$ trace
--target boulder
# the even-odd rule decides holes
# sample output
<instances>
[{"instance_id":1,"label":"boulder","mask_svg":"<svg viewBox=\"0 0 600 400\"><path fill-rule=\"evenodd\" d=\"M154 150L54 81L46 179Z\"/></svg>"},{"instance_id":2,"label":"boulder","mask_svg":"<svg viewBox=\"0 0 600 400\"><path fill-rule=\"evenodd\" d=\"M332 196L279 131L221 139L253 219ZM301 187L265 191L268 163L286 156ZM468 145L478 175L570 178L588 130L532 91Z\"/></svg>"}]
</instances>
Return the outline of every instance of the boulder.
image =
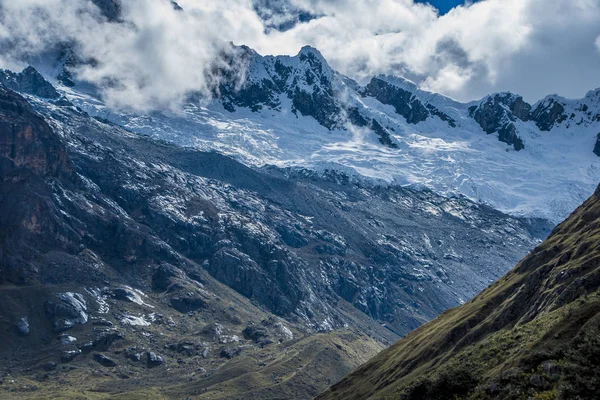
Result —
<instances>
[{"instance_id":1,"label":"boulder","mask_svg":"<svg viewBox=\"0 0 600 400\"><path fill-rule=\"evenodd\" d=\"M87 342L79 346L79 350L81 350L83 354L87 354L91 352L92 351L94 346L93 343L94 342Z\"/></svg>"},{"instance_id":2,"label":"boulder","mask_svg":"<svg viewBox=\"0 0 600 400\"><path fill-rule=\"evenodd\" d=\"M537 374L533 374L530 378L529 383L532 386L538 389L544 389L548 387L548 384L546 380L541 375Z\"/></svg>"},{"instance_id":3,"label":"boulder","mask_svg":"<svg viewBox=\"0 0 600 400\"><path fill-rule=\"evenodd\" d=\"M135 347L129 347L127 348L126 348L124 353L125 357L131 360L136 362L140 361L142 357L143 349L142 349Z\"/></svg>"},{"instance_id":4,"label":"boulder","mask_svg":"<svg viewBox=\"0 0 600 400\"><path fill-rule=\"evenodd\" d=\"M191 292L184 293L185 294L171 298L170 302L172 307L178 311L182 313L187 313L203 309L207 307L207 303L206 299L199 295Z\"/></svg>"},{"instance_id":5,"label":"boulder","mask_svg":"<svg viewBox=\"0 0 600 400\"><path fill-rule=\"evenodd\" d=\"M69 345L77 341L78 340L74 337L67 334L62 334L58 336L58 340L60 341L61 345Z\"/></svg>"},{"instance_id":6,"label":"boulder","mask_svg":"<svg viewBox=\"0 0 600 400\"><path fill-rule=\"evenodd\" d=\"M178 268L170 264L164 263L154 269L152 280L152 286L153 290L158 291L167 291L169 288L171 286L178 283L177 281L184 278L184 273Z\"/></svg>"},{"instance_id":7,"label":"boulder","mask_svg":"<svg viewBox=\"0 0 600 400\"><path fill-rule=\"evenodd\" d=\"M560 379L561 373L562 371L560 366L555 362L551 360L548 360L541 363L540 368L546 375L551 381L557 381Z\"/></svg>"},{"instance_id":8,"label":"boulder","mask_svg":"<svg viewBox=\"0 0 600 400\"><path fill-rule=\"evenodd\" d=\"M180 341L182 342L168 344L165 347L172 351L182 354L184 354L189 357L193 356L198 354L201 347L192 342L186 341Z\"/></svg>"},{"instance_id":9,"label":"boulder","mask_svg":"<svg viewBox=\"0 0 600 400\"><path fill-rule=\"evenodd\" d=\"M114 367L118 364L115 361L104 355L99 353L96 354L95 353L93 359L101 365L105 367Z\"/></svg>"},{"instance_id":10,"label":"boulder","mask_svg":"<svg viewBox=\"0 0 600 400\"><path fill-rule=\"evenodd\" d=\"M84 324L88 322L87 307L86 302L81 294L77 293L65 292L67 293L58 293L57 296L61 301L56 303L49 300L45 301L45 310L47 317L53 321L53 328L55 332L61 332L69 329L78 324Z\"/></svg>"},{"instance_id":11,"label":"boulder","mask_svg":"<svg viewBox=\"0 0 600 400\"><path fill-rule=\"evenodd\" d=\"M269 332L266 328L259 326L250 325L245 328L242 333L246 339L251 340L257 343L262 339L269 337Z\"/></svg>"},{"instance_id":12,"label":"boulder","mask_svg":"<svg viewBox=\"0 0 600 400\"><path fill-rule=\"evenodd\" d=\"M199 334L200 334L214 341L218 341L221 336L223 335L224 331L224 326L219 323L213 323L205 326L200 330Z\"/></svg>"},{"instance_id":13,"label":"boulder","mask_svg":"<svg viewBox=\"0 0 600 400\"><path fill-rule=\"evenodd\" d=\"M236 347L232 348L223 347L220 351L220 357L223 358L231 359L241 354L244 348L240 347Z\"/></svg>"},{"instance_id":14,"label":"boulder","mask_svg":"<svg viewBox=\"0 0 600 400\"><path fill-rule=\"evenodd\" d=\"M104 351L108 350L113 343L124 338L123 334L117 331L111 331L100 334L93 342L93 348L98 351Z\"/></svg>"},{"instance_id":15,"label":"boulder","mask_svg":"<svg viewBox=\"0 0 600 400\"><path fill-rule=\"evenodd\" d=\"M76 349L78 350L73 350L65 351L61 354L60 361L64 363L70 362L71 361L78 356L82 354L82 350Z\"/></svg>"},{"instance_id":16,"label":"boulder","mask_svg":"<svg viewBox=\"0 0 600 400\"><path fill-rule=\"evenodd\" d=\"M156 367L162 365L165 361L163 357L153 352L147 352L147 366L150 368Z\"/></svg>"}]
</instances>

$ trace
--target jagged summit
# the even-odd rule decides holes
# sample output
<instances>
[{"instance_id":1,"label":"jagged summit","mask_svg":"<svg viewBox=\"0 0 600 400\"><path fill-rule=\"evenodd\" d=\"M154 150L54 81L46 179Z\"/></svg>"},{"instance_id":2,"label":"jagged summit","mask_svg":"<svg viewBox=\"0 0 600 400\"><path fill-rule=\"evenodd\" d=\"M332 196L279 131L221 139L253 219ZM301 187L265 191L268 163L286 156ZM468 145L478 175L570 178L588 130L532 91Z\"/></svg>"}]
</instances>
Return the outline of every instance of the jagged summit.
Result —
<instances>
[{"instance_id":1,"label":"jagged summit","mask_svg":"<svg viewBox=\"0 0 600 400\"><path fill-rule=\"evenodd\" d=\"M297 56L301 58L306 57L313 57L317 59L321 62L325 64L327 64L327 62L324 57L319 50L314 47L309 45L304 45L300 50L297 55Z\"/></svg>"},{"instance_id":2,"label":"jagged summit","mask_svg":"<svg viewBox=\"0 0 600 400\"><path fill-rule=\"evenodd\" d=\"M376 79L379 80L384 81L395 86L411 92L415 93L420 90L416 84L412 81L403 77L396 76L392 75L381 74L373 77L372 79Z\"/></svg>"},{"instance_id":3,"label":"jagged summit","mask_svg":"<svg viewBox=\"0 0 600 400\"><path fill-rule=\"evenodd\" d=\"M57 99L61 97L59 93L55 89L36 69L31 66L27 66L21 73L16 73L6 70L0 72L0 84L12 90L37 96L42 98L53 99Z\"/></svg>"}]
</instances>

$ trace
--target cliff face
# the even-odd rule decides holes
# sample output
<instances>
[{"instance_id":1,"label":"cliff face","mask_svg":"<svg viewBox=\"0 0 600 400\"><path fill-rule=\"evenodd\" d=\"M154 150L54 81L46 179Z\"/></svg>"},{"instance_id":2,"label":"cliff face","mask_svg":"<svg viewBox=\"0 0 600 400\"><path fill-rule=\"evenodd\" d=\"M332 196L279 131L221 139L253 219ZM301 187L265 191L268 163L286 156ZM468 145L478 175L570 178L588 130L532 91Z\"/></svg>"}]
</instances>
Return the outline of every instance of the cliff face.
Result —
<instances>
[{"instance_id":1,"label":"cliff face","mask_svg":"<svg viewBox=\"0 0 600 400\"><path fill-rule=\"evenodd\" d=\"M321 395L319 399L374 398L429 399L457 398L462 399L497 398L502 399L521 398L527 395L537 398L595 398L600 388L597 373L600 362L598 347L600 332L600 186L594 195L553 231L550 237L506 275L465 305L449 311L404 338Z\"/></svg>"},{"instance_id":2,"label":"cliff face","mask_svg":"<svg viewBox=\"0 0 600 400\"><path fill-rule=\"evenodd\" d=\"M69 160L66 149L60 138L48 125L41 116L35 113L25 99L15 93L0 86L0 283L5 280L18 283L32 279L36 274L36 267L31 263L37 252L31 250L33 246L44 247L48 245L55 246L59 237L65 233L59 228L57 216L60 212L51 199L51 185L58 179L62 179L67 185L75 181L73 168Z\"/></svg>"},{"instance_id":3,"label":"cliff face","mask_svg":"<svg viewBox=\"0 0 600 400\"><path fill-rule=\"evenodd\" d=\"M42 177L56 177L62 174L69 174L72 170L68 161L66 150L59 137L55 134L44 120L32 110L28 103L20 96L0 86L0 180L15 182L25 179L32 174Z\"/></svg>"}]
</instances>

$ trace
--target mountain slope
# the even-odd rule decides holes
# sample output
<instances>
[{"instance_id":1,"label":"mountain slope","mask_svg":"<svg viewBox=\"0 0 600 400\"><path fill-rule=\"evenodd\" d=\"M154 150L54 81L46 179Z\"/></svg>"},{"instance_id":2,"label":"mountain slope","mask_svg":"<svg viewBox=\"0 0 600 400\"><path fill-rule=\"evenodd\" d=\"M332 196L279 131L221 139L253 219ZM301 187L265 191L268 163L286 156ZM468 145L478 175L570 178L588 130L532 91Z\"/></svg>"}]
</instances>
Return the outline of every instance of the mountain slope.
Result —
<instances>
[{"instance_id":1,"label":"mountain slope","mask_svg":"<svg viewBox=\"0 0 600 400\"><path fill-rule=\"evenodd\" d=\"M203 392L215 399L216 394L244 387L244 372L236 365L252 365L257 376L277 373L286 379L256 381L254 388L267 391L263 398L277 397L292 389L298 398L310 398L358 364L361 358L380 351L395 335L339 298L336 314L343 315L347 328L317 334L310 321L322 322L323 299L304 299L311 286L300 287L302 278L286 276L283 249L272 243L256 243L264 237L258 232L241 235L250 247L261 252L267 245L272 276L260 270L258 255L255 262L239 250L245 245L231 242L205 225L219 216L236 224L245 211L236 212L226 204L242 201L247 209L258 206L244 189L236 190L217 178L257 185L285 184L279 180L261 181L260 175L222 156L197 153L153 143L117 128L97 121L67 105L52 107L56 120L46 120L22 97L0 86L0 327L5 339L0 344L3 361L0 373L0 397L21 398L76 398L82 393L132 396L173 398L161 388L200 379ZM252 300L215 280L197 261L198 253L209 250L223 255L232 254L246 258L220 267L236 277L245 274L247 287L235 287L240 292L253 287ZM290 303L296 296L301 296L315 313L305 321L291 316ZM314 360L321 358L335 360L317 380L308 381L305 375L291 376L290 363L312 376L323 366ZM172 156L182 168L213 177L205 179L161 163L160 159ZM290 286L283 296L279 289L277 277ZM233 236L249 224L224 229ZM186 210L177 210L177 203L188 199ZM187 199L191 186L202 192ZM219 249L208 249L220 241ZM287 321L274 313L288 316ZM61 117L70 124L60 124Z\"/></svg>"},{"instance_id":2,"label":"mountain slope","mask_svg":"<svg viewBox=\"0 0 600 400\"><path fill-rule=\"evenodd\" d=\"M22 97L0 86L0 326L7 339L0 344L3 360L1 390L9 397L67 396L65 382L77 391L173 398L201 394L207 397L243 397L249 389L262 398L311 398L402 335L447 309L464 301L501 274L545 234L529 224L463 198L445 198L428 191L363 185L335 171L322 175L306 170L274 168L251 169L225 156L157 142L128 131L101 118L92 118L63 98ZM486 253L484 267L475 262Z\"/></svg>"},{"instance_id":3,"label":"mountain slope","mask_svg":"<svg viewBox=\"0 0 600 400\"><path fill-rule=\"evenodd\" d=\"M318 399L372 398L433 399L451 398L464 399L497 398L501 399L522 398L527 395L537 399L570 398L593 399L600 389L598 341L600 334L600 186L594 195L553 231L550 237L517 265L513 270L465 305L448 311L436 319L413 332L334 386Z\"/></svg>"}]
</instances>

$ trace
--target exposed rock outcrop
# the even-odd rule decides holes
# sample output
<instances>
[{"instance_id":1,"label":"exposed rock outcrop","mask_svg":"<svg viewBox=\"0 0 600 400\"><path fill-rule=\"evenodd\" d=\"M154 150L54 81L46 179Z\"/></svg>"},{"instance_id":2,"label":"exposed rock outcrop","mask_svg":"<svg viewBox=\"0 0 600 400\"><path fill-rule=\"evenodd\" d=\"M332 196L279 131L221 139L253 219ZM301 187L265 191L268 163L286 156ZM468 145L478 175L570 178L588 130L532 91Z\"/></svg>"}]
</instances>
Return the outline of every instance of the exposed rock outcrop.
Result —
<instances>
[{"instance_id":1,"label":"exposed rock outcrop","mask_svg":"<svg viewBox=\"0 0 600 400\"><path fill-rule=\"evenodd\" d=\"M44 120L44 119L35 113L27 102L20 96L0 86L0 139L0 182L16 182L21 181L32 175L43 177L57 177L63 174L68 174L73 171L68 159L65 146Z\"/></svg>"},{"instance_id":2,"label":"exposed rock outcrop","mask_svg":"<svg viewBox=\"0 0 600 400\"><path fill-rule=\"evenodd\" d=\"M15 73L7 70L0 70L0 85L2 85L9 89L23 93L29 94L40 97L50 99L57 99L61 97L59 93L55 89L35 68L29 66L19 73Z\"/></svg>"},{"instance_id":3,"label":"exposed rock outcrop","mask_svg":"<svg viewBox=\"0 0 600 400\"><path fill-rule=\"evenodd\" d=\"M524 149L524 145L523 141L518 135L515 123L517 118L523 121L527 121L530 117L531 106L527 103L523 101L522 97L514 95L510 93L501 93L489 97L477 106L472 106L469 110L469 114L482 128L487 134L498 133L499 140L512 146L518 151Z\"/></svg>"},{"instance_id":4,"label":"exposed rock outcrop","mask_svg":"<svg viewBox=\"0 0 600 400\"><path fill-rule=\"evenodd\" d=\"M565 121L568 117L565 113L565 109L563 105L554 98L551 97L539 103L537 107L532 112L531 119L535 121L539 129L543 131L549 131L558 123Z\"/></svg>"},{"instance_id":5,"label":"exposed rock outcrop","mask_svg":"<svg viewBox=\"0 0 600 400\"><path fill-rule=\"evenodd\" d=\"M374 77L365 88L365 94L374 97L382 103L393 106L398 114L403 116L409 124L415 124L426 120L430 114L428 110L419 99L415 96L413 92L405 90L389 83L380 78Z\"/></svg>"}]
</instances>

